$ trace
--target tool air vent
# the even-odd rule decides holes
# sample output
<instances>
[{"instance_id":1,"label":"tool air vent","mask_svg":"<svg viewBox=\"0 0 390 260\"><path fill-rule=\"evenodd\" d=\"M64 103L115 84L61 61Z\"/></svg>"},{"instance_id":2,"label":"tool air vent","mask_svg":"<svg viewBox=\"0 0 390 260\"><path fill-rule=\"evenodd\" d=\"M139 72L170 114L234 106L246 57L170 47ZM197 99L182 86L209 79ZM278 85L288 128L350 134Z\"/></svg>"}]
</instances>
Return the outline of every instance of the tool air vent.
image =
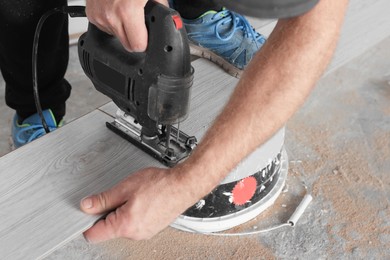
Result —
<instances>
[{"instance_id":1,"label":"tool air vent","mask_svg":"<svg viewBox=\"0 0 390 260\"><path fill-rule=\"evenodd\" d=\"M89 52L88 52L84 50L83 51L83 66L86 73L90 76L92 76L92 71L90 65L90 61L89 56L90 56Z\"/></svg>"}]
</instances>

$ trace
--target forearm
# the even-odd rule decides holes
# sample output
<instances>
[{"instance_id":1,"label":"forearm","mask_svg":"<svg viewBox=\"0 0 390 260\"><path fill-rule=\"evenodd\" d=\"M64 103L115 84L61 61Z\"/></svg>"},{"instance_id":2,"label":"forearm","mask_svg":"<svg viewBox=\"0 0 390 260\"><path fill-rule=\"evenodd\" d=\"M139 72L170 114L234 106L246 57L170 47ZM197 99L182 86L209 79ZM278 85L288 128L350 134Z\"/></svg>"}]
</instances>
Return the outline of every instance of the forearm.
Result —
<instances>
[{"instance_id":1,"label":"forearm","mask_svg":"<svg viewBox=\"0 0 390 260\"><path fill-rule=\"evenodd\" d=\"M196 189L191 190L191 196L201 196L209 192L244 158L269 138L286 123L286 122L302 104L330 61L336 45L347 4L347 0L323 0L312 10L303 16L279 21L275 29L265 44L245 71L226 107L216 120L192 155L186 162L179 166L181 182L193 187L193 183L197 184Z\"/></svg>"}]
</instances>

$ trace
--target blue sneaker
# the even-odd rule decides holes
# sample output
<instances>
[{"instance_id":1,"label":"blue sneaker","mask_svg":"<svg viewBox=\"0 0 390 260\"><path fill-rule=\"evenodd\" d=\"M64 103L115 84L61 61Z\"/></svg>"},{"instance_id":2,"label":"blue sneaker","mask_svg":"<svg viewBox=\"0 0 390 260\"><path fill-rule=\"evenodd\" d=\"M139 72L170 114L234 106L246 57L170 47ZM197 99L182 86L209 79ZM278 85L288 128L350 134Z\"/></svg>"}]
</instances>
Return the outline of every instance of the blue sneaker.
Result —
<instances>
[{"instance_id":1,"label":"blue sneaker","mask_svg":"<svg viewBox=\"0 0 390 260\"><path fill-rule=\"evenodd\" d=\"M217 64L230 74L238 78L241 76L243 70L251 60L256 53L266 41L265 37L255 31L246 19L241 15L228 10L223 10L219 12L213 11L208 11L198 18L193 20L183 19L190 43L191 54L200 57L206 58Z\"/></svg>"},{"instance_id":2,"label":"blue sneaker","mask_svg":"<svg viewBox=\"0 0 390 260\"><path fill-rule=\"evenodd\" d=\"M17 148L26 144L46 134L42 124L41 119L37 113L27 118L20 125L18 122L18 117L16 113L13 120L12 135L14 146ZM49 109L43 111L43 115L45 119L50 131L53 131L62 125L63 121L62 120L58 126L57 125L55 118L51 110Z\"/></svg>"}]
</instances>

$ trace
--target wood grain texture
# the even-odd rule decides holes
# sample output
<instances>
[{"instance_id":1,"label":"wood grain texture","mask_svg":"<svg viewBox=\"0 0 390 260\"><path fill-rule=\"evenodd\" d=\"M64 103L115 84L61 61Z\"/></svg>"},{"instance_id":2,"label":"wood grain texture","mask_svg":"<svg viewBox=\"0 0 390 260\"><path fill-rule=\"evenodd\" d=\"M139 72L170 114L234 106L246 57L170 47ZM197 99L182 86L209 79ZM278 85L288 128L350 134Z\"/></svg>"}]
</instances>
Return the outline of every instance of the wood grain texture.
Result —
<instances>
[{"instance_id":1,"label":"wood grain texture","mask_svg":"<svg viewBox=\"0 0 390 260\"><path fill-rule=\"evenodd\" d=\"M2 178L0 185L0 215L1 219L0 230L0 255L2 259L33 259L43 257L85 230L97 220L98 216L87 216L79 210L79 201L87 195L104 190L118 182L134 170L143 168L147 165L157 166L157 162L148 157L113 133L107 130L104 123L111 118L100 111L95 111L48 135L1 158L0 163L0 174Z\"/></svg>"},{"instance_id":2,"label":"wood grain texture","mask_svg":"<svg viewBox=\"0 0 390 260\"><path fill-rule=\"evenodd\" d=\"M363 0L350 0L349 6L338 46L333 60L326 72L328 74L345 64L352 59L360 55L380 42L390 35L390 15L388 14L390 9L390 1L386 0L367 1Z\"/></svg>"}]
</instances>

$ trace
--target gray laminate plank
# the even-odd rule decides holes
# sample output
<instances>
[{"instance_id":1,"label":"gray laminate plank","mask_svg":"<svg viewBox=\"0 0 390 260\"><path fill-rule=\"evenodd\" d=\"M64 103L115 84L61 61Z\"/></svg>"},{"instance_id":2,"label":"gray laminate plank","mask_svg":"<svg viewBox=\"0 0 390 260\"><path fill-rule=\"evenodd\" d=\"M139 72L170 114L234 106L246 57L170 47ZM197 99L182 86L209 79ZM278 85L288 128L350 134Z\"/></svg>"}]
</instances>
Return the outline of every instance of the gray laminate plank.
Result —
<instances>
[{"instance_id":1,"label":"gray laminate plank","mask_svg":"<svg viewBox=\"0 0 390 260\"><path fill-rule=\"evenodd\" d=\"M327 70L326 74L330 73L345 64L352 59L360 55L386 38L390 35L390 15L388 14L390 9L390 1L386 0L367 1L365 0L350 0L348 11L334 58L332 62Z\"/></svg>"},{"instance_id":2,"label":"gray laminate plank","mask_svg":"<svg viewBox=\"0 0 390 260\"><path fill-rule=\"evenodd\" d=\"M99 110L85 116L44 137L37 140L5 156L0 159L0 173L4 180L0 187L0 207L4 209L0 214L3 218L3 222L0 228L0 251L2 256L14 259L22 259L26 257L38 258L46 255L85 230L94 223L97 218L85 215L79 211L78 206L80 199L87 195L107 189L130 173L148 166L157 166L159 163L107 129L104 122L113 120L110 114L116 110L112 105L105 105ZM182 124L181 129L201 139L208 126L227 100L237 81L225 73L218 67L210 62L200 61L196 73L190 112L190 117ZM104 108L112 108L109 113Z\"/></svg>"},{"instance_id":3,"label":"gray laminate plank","mask_svg":"<svg viewBox=\"0 0 390 260\"><path fill-rule=\"evenodd\" d=\"M66 126L15 151L8 154L0 159L0 175L2 179L0 186L0 215L1 219L0 230L0 259L31 259L40 258L51 252L88 228L96 221L97 217L84 214L80 211L78 206L80 199L92 193L102 191L112 186L131 172L152 165L156 166L159 164L144 154L107 129L104 123L111 118L100 111L95 111Z\"/></svg>"}]
</instances>

